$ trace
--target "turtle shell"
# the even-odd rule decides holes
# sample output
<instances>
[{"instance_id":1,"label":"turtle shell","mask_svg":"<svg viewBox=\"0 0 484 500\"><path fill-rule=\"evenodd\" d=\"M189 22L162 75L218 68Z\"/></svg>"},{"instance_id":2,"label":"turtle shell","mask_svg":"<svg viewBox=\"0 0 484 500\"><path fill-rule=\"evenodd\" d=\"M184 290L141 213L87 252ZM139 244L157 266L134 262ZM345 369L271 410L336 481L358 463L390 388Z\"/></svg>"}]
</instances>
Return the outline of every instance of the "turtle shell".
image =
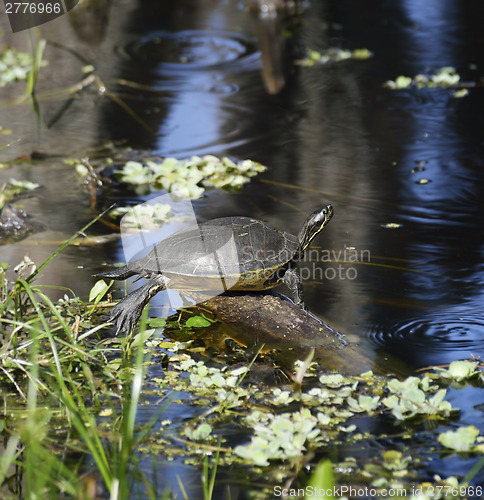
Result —
<instances>
[{"instance_id":1,"label":"turtle shell","mask_svg":"<svg viewBox=\"0 0 484 500\"><path fill-rule=\"evenodd\" d=\"M264 289L273 287L280 283L280 279L269 280L277 271L291 261L298 247L298 239L293 235L280 231L265 223L255 219L243 217L226 217L211 220L207 222L181 230L160 242L146 257L128 264L128 269L134 273L143 275L161 273L170 278L175 288L194 288L199 289L207 285L206 281L213 279L227 281L227 289ZM201 279L205 279L205 284L197 283Z\"/></svg>"}]
</instances>

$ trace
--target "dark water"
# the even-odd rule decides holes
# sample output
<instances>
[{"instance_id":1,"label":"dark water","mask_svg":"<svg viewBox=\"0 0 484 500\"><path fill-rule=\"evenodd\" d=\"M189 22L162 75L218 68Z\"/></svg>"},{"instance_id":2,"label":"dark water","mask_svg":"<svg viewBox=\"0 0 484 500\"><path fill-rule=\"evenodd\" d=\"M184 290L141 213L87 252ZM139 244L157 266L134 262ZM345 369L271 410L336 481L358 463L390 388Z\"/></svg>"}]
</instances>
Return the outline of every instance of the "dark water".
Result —
<instances>
[{"instance_id":1,"label":"dark water","mask_svg":"<svg viewBox=\"0 0 484 500\"><path fill-rule=\"evenodd\" d=\"M334 219L317 242L320 251L333 250L333 262L316 262L305 285L306 301L310 309L353 338L368 338L376 350L383 347L416 368L484 354L483 248L484 170L484 97L482 88L484 41L481 23L484 5L464 2L371 2L313 2L301 25L296 46L322 50L328 47L367 48L375 54L372 59L309 68L293 67L284 90L278 96L267 96L260 78L258 56L248 21L232 6L196 4L187 18L181 4L146 26L135 14L129 27L131 40L119 48L118 76L139 81L140 74L155 91L131 102L157 132L151 136L122 119L114 105L107 108L102 128L110 127L112 139L127 137L140 147L154 149L162 155L184 156L207 152L253 158L270 166L267 175L253 183L238 195L211 194L196 205L202 218L238 213L259 217L295 233L307 213L331 201L335 211ZM454 98L450 89L411 89L394 92L383 88L383 82L401 75L430 74L445 66L454 66L464 82L477 82L464 99ZM462 409L462 424L482 425L482 393L476 389L476 400L463 399L457 390L450 394L453 404ZM434 471L447 475L469 471L469 465L444 458L436 463ZM345 248L355 248L360 262L343 264ZM322 282L316 278L320 269L325 272ZM400 226L395 229L383 227L391 222Z\"/></svg>"},{"instance_id":2,"label":"dark water","mask_svg":"<svg viewBox=\"0 0 484 500\"><path fill-rule=\"evenodd\" d=\"M146 91L110 84L153 131L149 133L108 98L95 103L95 119L86 125L81 104L74 107L76 141L93 144L122 139L135 148L181 157L208 153L257 160L270 168L239 194L211 193L194 205L201 219L234 214L255 216L296 234L308 212L332 202L336 216L315 243L322 256L333 251L333 261L308 263L311 273L305 285L306 303L313 312L353 338L367 338L375 348L388 350L415 367L447 363L453 360L484 355L484 59L484 3L454 0L362 2L346 0L312 2L295 35L295 47L323 50L329 47L367 48L374 53L373 59L290 69L285 89L277 96L267 95L260 76L260 56L250 19L236 2L204 1L165 2L142 0L137 3L122 2L111 11L110 28L103 44L93 49L102 79L109 83L121 78L148 86ZM450 89L409 89L390 92L382 83L399 75L431 74L444 66L454 66L464 82L475 82L465 98L454 98ZM86 274L79 285L87 290L92 283L90 273L98 270L101 260L122 260L121 248L106 248L93 263L92 252L80 250L67 251L67 266L78 259L85 260ZM465 401L454 390L452 403L463 409L462 425L478 425L483 434L482 393L476 390L476 401ZM353 247L359 262L342 262L350 253ZM82 210L71 208L77 221ZM48 137L44 145L58 144ZM323 271L323 280L315 279Z\"/></svg>"},{"instance_id":3,"label":"dark water","mask_svg":"<svg viewBox=\"0 0 484 500\"><path fill-rule=\"evenodd\" d=\"M285 89L275 97L265 93L259 73L259 54L246 14L233 5L188 3L166 8L147 2L133 13L127 25L128 41L117 46L114 55L116 76L150 85L152 92L143 93L124 90L127 101L156 132L151 135L125 118L114 104L105 105L99 132L115 139L126 138L135 146L178 157L206 153L253 158L270 166L265 178L281 185L254 183L238 195L210 194L197 205L201 218L237 213L260 217L296 233L306 213L325 203L332 202L336 216L318 241L322 251L329 249L340 262L346 247L355 248L361 262L352 265L339 262L311 264L306 293L308 306L348 333L369 337L375 345L394 352L416 367L484 353L483 258L483 140L482 89L477 85L464 99L454 98L450 89L411 89L399 91L384 90L382 83L401 74L433 73L443 66L454 66L464 82L481 82L483 37L478 21L483 6L458 2L402 2L375 2L363 9L357 2L316 2L305 15L296 34L296 46L322 50L328 47L368 48L375 56L370 60L291 69ZM396 230L382 227L390 222L401 225ZM318 283L321 268L325 279Z\"/></svg>"}]
</instances>

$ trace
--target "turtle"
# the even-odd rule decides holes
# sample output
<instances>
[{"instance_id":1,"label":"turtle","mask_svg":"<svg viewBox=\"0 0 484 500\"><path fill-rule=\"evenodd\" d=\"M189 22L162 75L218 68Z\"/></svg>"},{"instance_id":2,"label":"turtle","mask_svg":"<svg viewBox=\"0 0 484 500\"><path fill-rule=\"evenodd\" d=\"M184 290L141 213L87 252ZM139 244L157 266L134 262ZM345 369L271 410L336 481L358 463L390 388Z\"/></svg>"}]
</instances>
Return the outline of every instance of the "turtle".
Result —
<instances>
[{"instance_id":1,"label":"turtle","mask_svg":"<svg viewBox=\"0 0 484 500\"><path fill-rule=\"evenodd\" d=\"M180 230L158 243L148 255L116 269L98 274L99 277L121 280L137 275L147 279L146 283L126 296L111 310L110 317L118 332L122 330L131 331L137 323L144 308L155 294L166 289L201 291L219 290L244 291L266 290L284 283L290 290L297 305L305 309L301 279L296 267L311 242L328 223L334 214L331 204L315 211L308 216L297 236L279 230L262 221L249 217L237 216L218 218Z\"/></svg>"}]
</instances>

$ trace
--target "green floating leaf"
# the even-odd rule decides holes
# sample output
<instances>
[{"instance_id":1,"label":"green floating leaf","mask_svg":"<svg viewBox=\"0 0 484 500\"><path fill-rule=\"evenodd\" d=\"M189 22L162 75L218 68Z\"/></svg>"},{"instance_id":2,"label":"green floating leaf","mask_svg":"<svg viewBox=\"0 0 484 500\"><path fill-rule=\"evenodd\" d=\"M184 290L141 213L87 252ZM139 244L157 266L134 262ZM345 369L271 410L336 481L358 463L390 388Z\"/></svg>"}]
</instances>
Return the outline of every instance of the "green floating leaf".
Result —
<instances>
[{"instance_id":1,"label":"green floating leaf","mask_svg":"<svg viewBox=\"0 0 484 500\"><path fill-rule=\"evenodd\" d=\"M254 411L247 417L247 423L253 425L254 433L250 445L240 446L235 449L236 454L258 465L267 464L270 459L292 459L300 456L305 449L307 443L313 443L321 436L321 430L318 426L318 419L312 415L309 409L304 408L297 412L276 415Z\"/></svg>"},{"instance_id":2,"label":"green floating leaf","mask_svg":"<svg viewBox=\"0 0 484 500\"><path fill-rule=\"evenodd\" d=\"M76 164L75 166L75 170L77 175L82 178L86 178L88 176L89 172L88 168L85 165L81 164Z\"/></svg>"},{"instance_id":3,"label":"green floating leaf","mask_svg":"<svg viewBox=\"0 0 484 500\"><path fill-rule=\"evenodd\" d=\"M8 84L13 82L26 80L33 67L33 62L32 55L27 52L22 52L11 47L5 46L0 56L0 87L3 87ZM39 66L44 66L48 64L46 60L42 60Z\"/></svg>"},{"instance_id":4,"label":"green floating leaf","mask_svg":"<svg viewBox=\"0 0 484 500\"><path fill-rule=\"evenodd\" d=\"M412 460L411 456L405 456L400 452L396 450L388 450L383 453L383 466L386 470L391 471L402 471L407 469Z\"/></svg>"},{"instance_id":5,"label":"green floating leaf","mask_svg":"<svg viewBox=\"0 0 484 500\"><path fill-rule=\"evenodd\" d=\"M352 397L348 397L348 404L350 408L353 412L359 413L364 412L372 414L376 410L380 403L380 396L359 395L357 400Z\"/></svg>"},{"instance_id":6,"label":"green floating leaf","mask_svg":"<svg viewBox=\"0 0 484 500\"><path fill-rule=\"evenodd\" d=\"M201 441L205 440L209 438L212 432L212 428L210 424L206 423L202 423L194 429L192 429L189 427L185 428L184 432L186 436L190 439L197 441Z\"/></svg>"},{"instance_id":7,"label":"green floating leaf","mask_svg":"<svg viewBox=\"0 0 484 500\"><path fill-rule=\"evenodd\" d=\"M24 192L33 190L38 188L40 186L37 184L29 181L23 180L19 180L11 178L3 187L1 192L2 196L2 203L0 206L3 205L3 202L12 200L16 196Z\"/></svg>"},{"instance_id":8,"label":"green floating leaf","mask_svg":"<svg viewBox=\"0 0 484 500\"><path fill-rule=\"evenodd\" d=\"M455 67L441 67L437 73L431 76L432 81L438 85L449 87L450 86L455 86L460 80L460 76L456 72Z\"/></svg>"},{"instance_id":9,"label":"green floating leaf","mask_svg":"<svg viewBox=\"0 0 484 500\"><path fill-rule=\"evenodd\" d=\"M396 87L397 89L401 89L406 88L411 85L412 81L412 79L413 78L401 75L397 77L395 81Z\"/></svg>"},{"instance_id":10,"label":"green floating leaf","mask_svg":"<svg viewBox=\"0 0 484 500\"><path fill-rule=\"evenodd\" d=\"M296 61L295 64L302 66L313 66L316 64L325 64L343 61L350 59L364 60L372 57L371 51L365 48L351 50L334 47L321 52L310 49L307 50L306 58Z\"/></svg>"},{"instance_id":11,"label":"green floating leaf","mask_svg":"<svg viewBox=\"0 0 484 500\"><path fill-rule=\"evenodd\" d=\"M452 92L452 97L457 98L462 98L467 96L468 94L469 96L469 90L466 88L461 88L463 89L459 89Z\"/></svg>"},{"instance_id":12,"label":"green floating leaf","mask_svg":"<svg viewBox=\"0 0 484 500\"><path fill-rule=\"evenodd\" d=\"M123 230L132 230L145 231L162 224L173 218L170 213L171 209L170 204L156 203L144 203L133 206L127 207L117 207L109 212L110 217L115 218L123 215L122 224Z\"/></svg>"},{"instance_id":13,"label":"green floating leaf","mask_svg":"<svg viewBox=\"0 0 484 500\"><path fill-rule=\"evenodd\" d=\"M234 450L235 454L244 459L245 459L258 466L268 466L269 462L266 455L262 449L258 449L254 447L238 445Z\"/></svg>"},{"instance_id":14,"label":"green floating leaf","mask_svg":"<svg viewBox=\"0 0 484 500\"><path fill-rule=\"evenodd\" d=\"M340 374L322 374L319 379L322 384L332 388L337 388L347 384L352 383L352 380L347 378Z\"/></svg>"},{"instance_id":15,"label":"green floating leaf","mask_svg":"<svg viewBox=\"0 0 484 500\"><path fill-rule=\"evenodd\" d=\"M30 181L22 180L10 179L8 183L10 185L19 189L19 192L24 191L28 191L33 190L39 187L39 184L34 183Z\"/></svg>"},{"instance_id":16,"label":"green floating leaf","mask_svg":"<svg viewBox=\"0 0 484 500\"><path fill-rule=\"evenodd\" d=\"M384 86L394 90L403 89L412 86L419 88L428 87L428 88L443 87L447 88L450 87L454 87L458 85L460 81L460 75L458 75L453 67L441 67L435 74L428 76L429 75L418 74L413 78L403 75L398 76L395 80L385 81ZM467 94L457 95L460 97Z\"/></svg>"},{"instance_id":17,"label":"green floating leaf","mask_svg":"<svg viewBox=\"0 0 484 500\"><path fill-rule=\"evenodd\" d=\"M473 425L465 427L461 427L454 431L449 431L439 434L438 441L444 446L455 451L462 452L471 451L474 447L480 431Z\"/></svg>"},{"instance_id":18,"label":"green floating leaf","mask_svg":"<svg viewBox=\"0 0 484 500\"><path fill-rule=\"evenodd\" d=\"M246 160L235 162L226 157L219 158L211 155L206 155L202 157L194 156L188 159L180 160L173 158L167 158L157 161L149 160L144 163L133 161L129 161L119 170L115 172L120 178L124 182L139 186L149 186L158 190L166 190L181 198L188 198L195 199L200 198L207 188L238 189L252 177L266 170L265 166L251 160Z\"/></svg>"},{"instance_id":19,"label":"green floating leaf","mask_svg":"<svg viewBox=\"0 0 484 500\"><path fill-rule=\"evenodd\" d=\"M449 366L448 372L451 377L458 381L463 380L472 376L476 373L476 369L478 365L478 362L462 361L453 361Z\"/></svg>"},{"instance_id":20,"label":"green floating leaf","mask_svg":"<svg viewBox=\"0 0 484 500\"><path fill-rule=\"evenodd\" d=\"M207 327L211 325L211 322L202 316L194 316L190 318L185 323L187 327L193 327L198 328Z\"/></svg>"},{"instance_id":21,"label":"green floating leaf","mask_svg":"<svg viewBox=\"0 0 484 500\"><path fill-rule=\"evenodd\" d=\"M390 409L395 418L400 420L412 418L417 415L439 415L443 417L449 416L453 410L452 406L449 402L444 400L446 393L445 389L437 390L437 386L431 384L430 377L425 377L421 379L417 377L410 377L403 381L397 379L393 379L388 382L387 387L392 394L382 399L383 405Z\"/></svg>"},{"instance_id":22,"label":"green floating leaf","mask_svg":"<svg viewBox=\"0 0 484 500\"><path fill-rule=\"evenodd\" d=\"M152 318L147 321L147 323L148 325L153 328L163 328L166 324L166 318Z\"/></svg>"},{"instance_id":23,"label":"green floating leaf","mask_svg":"<svg viewBox=\"0 0 484 500\"><path fill-rule=\"evenodd\" d=\"M133 161L128 161L121 170L117 171L120 176L122 181L132 184L146 184L150 182L152 177L152 173L150 169L146 166L139 162Z\"/></svg>"}]
</instances>

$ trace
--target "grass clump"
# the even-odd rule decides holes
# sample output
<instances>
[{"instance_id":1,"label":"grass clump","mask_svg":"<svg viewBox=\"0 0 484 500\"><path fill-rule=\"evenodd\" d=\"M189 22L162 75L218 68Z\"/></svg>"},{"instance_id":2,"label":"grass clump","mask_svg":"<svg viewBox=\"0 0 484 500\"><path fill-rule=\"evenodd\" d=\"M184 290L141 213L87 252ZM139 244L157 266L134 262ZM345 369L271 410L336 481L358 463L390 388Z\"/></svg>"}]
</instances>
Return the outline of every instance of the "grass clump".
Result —
<instances>
[{"instance_id":1,"label":"grass clump","mask_svg":"<svg viewBox=\"0 0 484 500\"><path fill-rule=\"evenodd\" d=\"M26 277L19 277L11 286L6 278L6 265L1 266L0 281L0 293L4 299L0 309L0 328L4 342L0 350L0 376L4 403L0 423L6 436L4 453L0 463L0 481L2 498L17 498L22 489L22 498L59 498L59 495L75 498L94 498L99 493L106 492L111 499L128 498L132 487L132 477L129 473L136 465L133 451L150 426L141 431L134 426L148 357L142 346L133 348L136 338L119 339L117 351L121 362L110 364L111 348L97 334L105 325L92 326L93 309L76 297L70 300L67 296L55 304L42 287L34 284L34 277L70 242L66 243L36 270L24 265L23 270L31 273ZM112 415L109 425L100 420L100 415ZM86 466L86 456L94 466ZM85 227L69 241L88 228Z\"/></svg>"},{"instance_id":2,"label":"grass clump","mask_svg":"<svg viewBox=\"0 0 484 500\"><path fill-rule=\"evenodd\" d=\"M221 484L249 489L252 498L267 498L282 483L286 490L336 488L340 485L362 485L378 489L424 487L432 461L444 455L477 456L484 451L478 429L473 426L458 426L459 411L447 401L447 390L464 390L467 383L482 387L483 363L477 360L455 362L403 380L366 373L355 376L325 372L310 356L275 386L262 380L257 372L271 363L270 356L256 352L250 360L218 351L207 343L212 322L200 316L184 317L183 313L166 321L149 321L143 316L138 334L122 338L107 336L99 312L109 304L104 298L109 288L102 282L95 283L87 304L70 292L61 300L53 303L43 287L35 284L35 277L68 242L36 270L27 260L14 284L6 279L6 265L0 266L0 327L4 341L0 351L0 378L3 400L0 428L4 436L4 451L0 461L1 498L69 498L82 499L173 498L176 488L184 498L192 498L185 481L175 477L171 484L156 482L140 463L147 457L153 460L153 470L160 461L191 467L198 480L198 492L207 500L216 496ZM464 477L437 478L436 482L460 488L471 485L484 466L484 462L477 459ZM137 419L142 409L155 399L157 405L141 425ZM177 331L188 340L176 342ZM170 406L170 418L162 417ZM284 373L273 365L274 372Z\"/></svg>"}]
</instances>

